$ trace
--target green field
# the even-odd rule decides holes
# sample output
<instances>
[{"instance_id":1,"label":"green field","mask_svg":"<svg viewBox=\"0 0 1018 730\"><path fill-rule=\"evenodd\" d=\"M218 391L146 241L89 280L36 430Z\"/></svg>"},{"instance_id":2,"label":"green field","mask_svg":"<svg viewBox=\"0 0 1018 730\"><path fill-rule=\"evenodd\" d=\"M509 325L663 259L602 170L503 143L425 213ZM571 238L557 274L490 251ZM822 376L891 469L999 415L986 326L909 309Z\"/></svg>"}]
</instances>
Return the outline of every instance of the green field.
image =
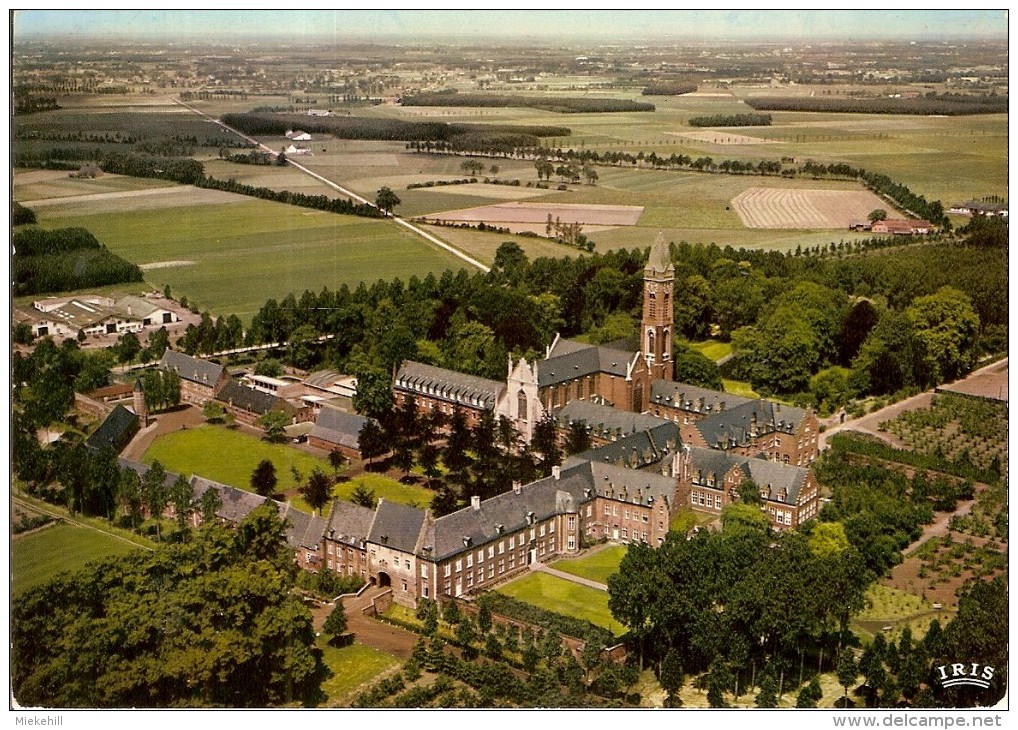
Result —
<instances>
[{"instance_id":1,"label":"green field","mask_svg":"<svg viewBox=\"0 0 1018 730\"><path fill-rule=\"evenodd\" d=\"M376 498L382 498L388 501L417 507L423 509L428 507L435 493L423 487L403 484L398 481L382 475L374 474L363 474L346 481L340 482L334 491L335 496L348 500L358 485L374 492Z\"/></svg>"},{"instance_id":2,"label":"green field","mask_svg":"<svg viewBox=\"0 0 1018 730\"><path fill-rule=\"evenodd\" d=\"M355 693L370 684L383 672L399 664L399 660L392 656L361 644L356 643L340 648L332 647L320 636L318 644L323 653L323 661L332 674L322 682L322 689L326 696L325 704L329 706L338 706L347 705Z\"/></svg>"},{"instance_id":3,"label":"green field","mask_svg":"<svg viewBox=\"0 0 1018 730\"><path fill-rule=\"evenodd\" d=\"M230 203L202 204L200 198L210 191L196 191L193 201L182 195L179 206L96 213L87 202L41 207L36 210L40 225L48 229L76 226L87 228L109 249L133 263L188 262L145 270L146 280L160 288L169 283L174 294L216 314L238 314L246 323L269 298L281 299L291 292L298 295L306 289L318 290L400 277L404 279L463 268L464 263L390 222L329 213L237 196Z\"/></svg>"},{"instance_id":4,"label":"green field","mask_svg":"<svg viewBox=\"0 0 1018 730\"><path fill-rule=\"evenodd\" d=\"M250 477L259 462L268 458L275 466L278 480L277 491L282 492L293 489L295 484L291 470L295 466L306 477L316 466L331 476L332 470L326 460L316 458L284 444L272 444L237 430L208 425L176 432L157 438L146 451L142 460L149 465L157 460L169 471L189 476L193 474L251 492Z\"/></svg>"},{"instance_id":5,"label":"green field","mask_svg":"<svg viewBox=\"0 0 1018 730\"><path fill-rule=\"evenodd\" d=\"M759 398L761 396L754 391L748 382L722 379L724 391L735 395L753 399Z\"/></svg>"},{"instance_id":6,"label":"green field","mask_svg":"<svg viewBox=\"0 0 1018 730\"><path fill-rule=\"evenodd\" d=\"M685 344L693 350L698 352L714 362L718 361L732 354L733 350L732 344L715 340L708 340L701 342L686 342Z\"/></svg>"},{"instance_id":7,"label":"green field","mask_svg":"<svg viewBox=\"0 0 1018 730\"><path fill-rule=\"evenodd\" d=\"M140 549L114 537L88 528L64 523L44 528L13 539L11 556L12 590L15 595L42 585L63 572L73 572L93 561L109 556L120 555Z\"/></svg>"},{"instance_id":8,"label":"green field","mask_svg":"<svg viewBox=\"0 0 1018 730\"><path fill-rule=\"evenodd\" d=\"M601 583L606 584L609 576L617 572L622 559L626 555L627 548L623 546L611 546L603 549L589 556L570 560L561 560L551 564L552 568Z\"/></svg>"},{"instance_id":9,"label":"green field","mask_svg":"<svg viewBox=\"0 0 1018 730\"><path fill-rule=\"evenodd\" d=\"M591 622L608 629L616 635L622 635L626 630L619 622L613 619L608 608L608 593L544 573L530 573L497 589L500 592L544 609Z\"/></svg>"}]
</instances>

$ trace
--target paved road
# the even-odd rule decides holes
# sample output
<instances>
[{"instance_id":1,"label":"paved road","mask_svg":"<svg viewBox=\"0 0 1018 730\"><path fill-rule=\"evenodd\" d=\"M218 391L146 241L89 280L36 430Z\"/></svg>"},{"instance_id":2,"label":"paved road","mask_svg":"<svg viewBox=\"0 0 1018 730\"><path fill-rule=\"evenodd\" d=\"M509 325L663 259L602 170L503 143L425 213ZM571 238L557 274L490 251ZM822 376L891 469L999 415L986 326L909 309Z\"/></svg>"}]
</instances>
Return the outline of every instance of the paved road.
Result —
<instances>
[{"instance_id":1,"label":"paved road","mask_svg":"<svg viewBox=\"0 0 1018 730\"><path fill-rule=\"evenodd\" d=\"M401 218L386 213L391 220L431 243L456 256L472 266L486 273L490 272L490 268L458 249ZM374 203L326 178L287 157L288 164L334 189L358 203L374 206ZM179 100L173 100L179 104L208 120L212 121L225 130L237 135L276 158L279 154L267 146L193 107Z\"/></svg>"}]
</instances>

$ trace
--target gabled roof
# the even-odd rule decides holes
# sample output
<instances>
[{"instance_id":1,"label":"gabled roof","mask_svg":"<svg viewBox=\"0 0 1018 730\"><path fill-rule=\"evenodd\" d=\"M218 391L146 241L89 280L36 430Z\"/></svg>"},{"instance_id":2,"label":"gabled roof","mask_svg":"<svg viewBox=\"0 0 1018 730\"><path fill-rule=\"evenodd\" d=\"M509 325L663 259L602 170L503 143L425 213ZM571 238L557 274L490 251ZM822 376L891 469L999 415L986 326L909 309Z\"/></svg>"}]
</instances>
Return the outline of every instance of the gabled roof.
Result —
<instances>
[{"instance_id":1,"label":"gabled roof","mask_svg":"<svg viewBox=\"0 0 1018 730\"><path fill-rule=\"evenodd\" d=\"M288 546L295 550L306 549L315 549L320 545L327 526L327 521L316 515L310 515L295 509L288 503L283 504L274 501L286 525L286 538Z\"/></svg>"},{"instance_id":2,"label":"gabled roof","mask_svg":"<svg viewBox=\"0 0 1018 730\"><path fill-rule=\"evenodd\" d=\"M404 361L397 374L394 385L397 390L439 399L474 408L494 409L497 399L505 387L504 383L412 361Z\"/></svg>"},{"instance_id":3,"label":"gabled roof","mask_svg":"<svg viewBox=\"0 0 1018 730\"><path fill-rule=\"evenodd\" d=\"M326 538L349 545L360 548L362 543L368 536L376 510L371 509L342 500L334 500L325 533Z\"/></svg>"},{"instance_id":4,"label":"gabled roof","mask_svg":"<svg viewBox=\"0 0 1018 730\"><path fill-rule=\"evenodd\" d=\"M86 445L97 450L109 445L118 453L123 448L138 429L139 425L139 417L130 411L122 405L117 405L100 425L98 429L90 435L86 441Z\"/></svg>"},{"instance_id":5,"label":"gabled roof","mask_svg":"<svg viewBox=\"0 0 1018 730\"><path fill-rule=\"evenodd\" d=\"M435 520L424 533L421 556L437 561L477 547L505 534L509 534L558 514L578 511L580 505L599 496L646 505L662 500L669 502L673 499L675 484L673 479L656 474L583 461L560 470L558 478L551 476L480 502L477 508L472 505Z\"/></svg>"},{"instance_id":6,"label":"gabled roof","mask_svg":"<svg viewBox=\"0 0 1018 730\"><path fill-rule=\"evenodd\" d=\"M115 302L114 309L125 316L129 316L133 318L141 319L158 311L162 311L162 308L158 307L147 300L133 295L127 295Z\"/></svg>"},{"instance_id":7,"label":"gabled roof","mask_svg":"<svg viewBox=\"0 0 1018 730\"><path fill-rule=\"evenodd\" d=\"M619 439L571 457L566 463L570 465L586 460L599 464L608 464L626 467L630 469L642 469L656 464L675 452L681 445L680 430L677 424L669 421L663 421L654 427L631 433Z\"/></svg>"},{"instance_id":8,"label":"gabled roof","mask_svg":"<svg viewBox=\"0 0 1018 730\"><path fill-rule=\"evenodd\" d=\"M550 349L546 359L537 362L538 378L538 387L545 387L600 372L606 373L625 378L629 375L630 366L638 353L625 351L601 346L585 345L568 340L558 339Z\"/></svg>"},{"instance_id":9,"label":"gabled roof","mask_svg":"<svg viewBox=\"0 0 1018 730\"><path fill-rule=\"evenodd\" d=\"M793 505L797 502L800 492L810 472L805 468L765 459L748 457L708 448L691 447L688 452L690 467L695 472L700 471L705 479L711 473L719 481L733 468L738 468L762 490L767 490L769 501Z\"/></svg>"},{"instance_id":10,"label":"gabled roof","mask_svg":"<svg viewBox=\"0 0 1018 730\"><path fill-rule=\"evenodd\" d=\"M594 435L611 440L615 440L637 432L644 431L669 422L668 420L650 415L634 413L584 400L572 400L553 415L560 427L564 428L575 422L585 423Z\"/></svg>"},{"instance_id":11,"label":"gabled roof","mask_svg":"<svg viewBox=\"0 0 1018 730\"><path fill-rule=\"evenodd\" d=\"M683 410L695 412L712 413L728 410L752 401L752 399L689 384L657 379L652 382L650 401L651 405L662 405Z\"/></svg>"},{"instance_id":12,"label":"gabled roof","mask_svg":"<svg viewBox=\"0 0 1018 730\"><path fill-rule=\"evenodd\" d=\"M219 493L222 505L215 515L220 518L235 524L241 521L256 508L268 501L265 497L198 476L192 476L191 481L193 498L197 503L206 491L213 489Z\"/></svg>"},{"instance_id":13,"label":"gabled roof","mask_svg":"<svg viewBox=\"0 0 1018 730\"><path fill-rule=\"evenodd\" d=\"M227 381L217 395L216 400L251 413L262 415L281 406L287 406L286 402L273 395L247 387L232 379Z\"/></svg>"},{"instance_id":14,"label":"gabled roof","mask_svg":"<svg viewBox=\"0 0 1018 730\"><path fill-rule=\"evenodd\" d=\"M327 442L355 449L359 449L359 438L361 430L368 423L369 419L360 415L347 413L338 409L327 406L323 406L310 433L311 437L319 438Z\"/></svg>"},{"instance_id":15,"label":"gabled roof","mask_svg":"<svg viewBox=\"0 0 1018 730\"><path fill-rule=\"evenodd\" d=\"M207 361L192 357L184 353L167 349L159 363L161 367L175 370L183 380L213 388L223 375L223 366Z\"/></svg>"},{"instance_id":16,"label":"gabled roof","mask_svg":"<svg viewBox=\"0 0 1018 730\"><path fill-rule=\"evenodd\" d=\"M148 465L143 463L121 458L118 458L118 463L121 469L129 468L136 472L142 478L152 468ZM164 482L168 487L173 485L178 477L177 473L167 471Z\"/></svg>"},{"instance_id":17,"label":"gabled roof","mask_svg":"<svg viewBox=\"0 0 1018 730\"><path fill-rule=\"evenodd\" d=\"M708 446L748 445L752 439L751 433L755 417L758 436L776 432L794 433L807 413L804 409L777 404L759 398L715 414L698 422L695 426Z\"/></svg>"},{"instance_id":18,"label":"gabled roof","mask_svg":"<svg viewBox=\"0 0 1018 730\"><path fill-rule=\"evenodd\" d=\"M368 536L370 542L408 553L414 553L425 521L426 511L404 505L379 499L378 503Z\"/></svg>"}]
</instances>

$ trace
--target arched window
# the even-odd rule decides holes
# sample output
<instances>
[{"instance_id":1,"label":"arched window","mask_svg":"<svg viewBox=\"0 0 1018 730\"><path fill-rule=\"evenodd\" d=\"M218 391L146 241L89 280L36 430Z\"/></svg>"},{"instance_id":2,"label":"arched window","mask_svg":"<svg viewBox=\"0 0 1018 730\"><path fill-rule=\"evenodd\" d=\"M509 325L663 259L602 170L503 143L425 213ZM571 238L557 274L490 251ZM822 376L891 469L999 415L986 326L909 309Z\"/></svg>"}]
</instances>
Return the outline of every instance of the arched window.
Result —
<instances>
[{"instance_id":1,"label":"arched window","mask_svg":"<svg viewBox=\"0 0 1018 730\"><path fill-rule=\"evenodd\" d=\"M655 334L653 330L648 330L647 335L647 354L653 359L656 353L655 346Z\"/></svg>"},{"instance_id":2,"label":"arched window","mask_svg":"<svg viewBox=\"0 0 1018 730\"><path fill-rule=\"evenodd\" d=\"M650 316L655 316L656 312L656 296L655 292L651 291L648 294L648 307Z\"/></svg>"},{"instance_id":3,"label":"arched window","mask_svg":"<svg viewBox=\"0 0 1018 730\"><path fill-rule=\"evenodd\" d=\"M668 360L670 358L671 348L671 335L670 330L666 329L663 332L662 354L664 360Z\"/></svg>"},{"instance_id":4,"label":"arched window","mask_svg":"<svg viewBox=\"0 0 1018 730\"><path fill-rule=\"evenodd\" d=\"M520 389L517 396L518 404L518 418L524 421L527 421L528 407L528 402L527 397L523 389Z\"/></svg>"}]
</instances>

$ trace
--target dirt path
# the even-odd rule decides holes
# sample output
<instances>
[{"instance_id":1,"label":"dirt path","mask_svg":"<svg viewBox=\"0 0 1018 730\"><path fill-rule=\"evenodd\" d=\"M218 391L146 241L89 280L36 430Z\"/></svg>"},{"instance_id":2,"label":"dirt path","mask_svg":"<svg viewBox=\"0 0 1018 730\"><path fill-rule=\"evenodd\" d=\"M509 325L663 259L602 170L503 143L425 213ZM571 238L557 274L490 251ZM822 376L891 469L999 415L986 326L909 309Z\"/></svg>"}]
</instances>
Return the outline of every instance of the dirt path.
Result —
<instances>
[{"instance_id":1,"label":"dirt path","mask_svg":"<svg viewBox=\"0 0 1018 730\"><path fill-rule=\"evenodd\" d=\"M601 583L562 571L553 568L541 562L535 562L530 565L530 571L542 572L582 585L596 589L603 592L607 592L607 586Z\"/></svg>"},{"instance_id":2,"label":"dirt path","mask_svg":"<svg viewBox=\"0 0 1018 730\"><path fill-rule=\"evenodd\" d=\"M394 656L404 661L408 659L418 639L418 635L400 628L372 618L370 614L365 612L371 605L373 600L391 589L380 587L372 587L359 596L350 596L342 599L348 623L348 631L354 634L355 641ZM315 617L315 626L318 631L333 606L327 604L322 611L320 618L317 611Z\"/></svg>"}]
</instances>

